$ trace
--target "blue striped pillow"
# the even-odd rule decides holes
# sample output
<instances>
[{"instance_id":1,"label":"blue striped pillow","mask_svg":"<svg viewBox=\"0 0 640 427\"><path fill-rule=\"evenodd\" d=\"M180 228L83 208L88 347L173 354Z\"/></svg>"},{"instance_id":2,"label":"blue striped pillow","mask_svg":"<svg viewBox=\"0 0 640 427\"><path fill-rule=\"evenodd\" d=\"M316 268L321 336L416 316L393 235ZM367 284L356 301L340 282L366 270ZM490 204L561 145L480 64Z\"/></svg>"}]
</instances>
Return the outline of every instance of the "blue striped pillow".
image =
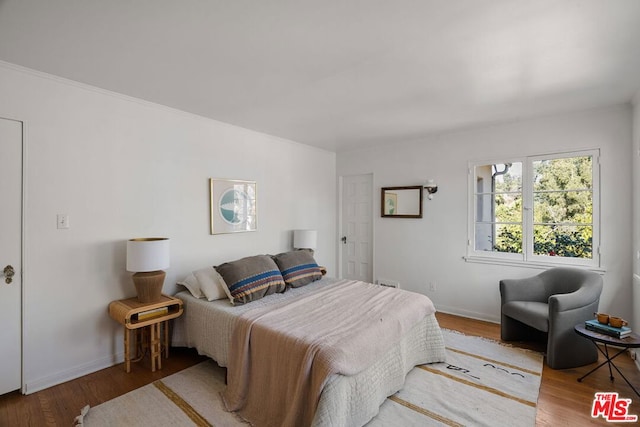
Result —
<instances>
[{"instance_id":1,"label":"blue striped pillow","mask_svg":"<svg viewBox=\"0 0 640 427\"><path fill-rule=\"evenodd\" d=\"M273 257L275 262L279 268L286 284L292 287L300 287L322 278L322 274L320 268L314 259L311 251L305 249L278 254Z\"/></svg>"},{"instance_id":2,"label":"blue striped pillow","mask_svg":"<svg viewBox=\"0 0 640 427\"><path fill-rule=\"evenodd\" d=\"M259 255L257 256L247 257L236 261L225 263L216 267L217 272L222 276L230 294L232 304L244 304L262 298L267 295L285 291L286 285L278 267L272 259L266 255Z\"/></svg>"}]
</instances>

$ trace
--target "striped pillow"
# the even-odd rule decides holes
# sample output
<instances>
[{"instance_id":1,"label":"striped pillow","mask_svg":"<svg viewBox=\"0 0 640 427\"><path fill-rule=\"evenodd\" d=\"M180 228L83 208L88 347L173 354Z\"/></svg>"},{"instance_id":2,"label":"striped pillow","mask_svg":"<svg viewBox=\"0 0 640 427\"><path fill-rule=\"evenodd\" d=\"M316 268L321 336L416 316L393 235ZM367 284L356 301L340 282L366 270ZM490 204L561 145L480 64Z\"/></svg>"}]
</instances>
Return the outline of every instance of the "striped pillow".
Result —
<instances>
[{"instance_id":1,"label":"striped pillow","mask_svg":"<svg viewBox=\"0 0 640 427\"><path fill-rule=\"evenodd\" d=\"M285 283L278 267L272 259L266 255L259 255L244 258L232 262L228 262L216 267L216 271L221 275L229 291L230 299L232 304L242 304L263 298L264 296L279 292L284 292L286 288Z\"/></svg>"},{"instance_id":2,"label":"striped pillow","mask_svg":"<svg viewBox=\"0 0 640 427\"><path fill-rule=\"evenodd\" d=\"M278 254L274 256L274 260L281 272L285 282L289 286L294 287L300 287L322 278L321 270L314 259L312 251L304 249Z\"/></svg>"}]
</instances>

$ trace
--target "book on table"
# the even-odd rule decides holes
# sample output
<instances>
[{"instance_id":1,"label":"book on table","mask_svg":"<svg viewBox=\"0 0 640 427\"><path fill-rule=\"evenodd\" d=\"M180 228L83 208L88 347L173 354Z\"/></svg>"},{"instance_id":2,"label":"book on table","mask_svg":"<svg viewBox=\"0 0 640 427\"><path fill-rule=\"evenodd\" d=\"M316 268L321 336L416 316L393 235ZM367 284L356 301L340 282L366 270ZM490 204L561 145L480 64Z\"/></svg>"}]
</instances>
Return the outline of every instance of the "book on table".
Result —
<instances>
[{"instance_id":1,"label":"book on table","mask_svg":"<svg viewBox=\"0 0 640 427\"><path fill-rule=\"evenodd\" d=\"M631 328L624 326L620 328L613 327L609 325L599 323L597 320L594 319L585 321L585 328L592 331L602 333L611 336L619 338L623 338L629 336L632 332Z\"/></svg>"},{"instance_id":2,"label":"book on table","mask_svg":"<svg viewBox=\"0 0 640 427\"><path fill-rule=\"evenodd\" d=\"M145 311L137 313L137 320L140 321L146 320L165 315L168 313L168 307L160 307L162 308L158 308Z\"/></svg>"}]
</instances>

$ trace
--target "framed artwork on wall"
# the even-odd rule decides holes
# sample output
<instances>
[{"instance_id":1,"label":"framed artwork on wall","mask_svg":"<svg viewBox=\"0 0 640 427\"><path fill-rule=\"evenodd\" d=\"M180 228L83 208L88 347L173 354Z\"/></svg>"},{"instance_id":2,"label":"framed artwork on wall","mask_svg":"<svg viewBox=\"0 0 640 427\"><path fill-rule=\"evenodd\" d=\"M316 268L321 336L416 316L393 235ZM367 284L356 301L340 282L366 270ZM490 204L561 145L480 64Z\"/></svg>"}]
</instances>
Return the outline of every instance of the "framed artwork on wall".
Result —
<instances>
[{"instance_id":1,"label":"framed artwork on wall","mask_svg":"<svg viewBox=\"0 0 640 427\"><path fill-rule=\"evenodd\" d=\"M211 234L219 234L254 231L257 229L257 212L256 181L233 180L210 178L210 200Z\"/></svg>"}]
</instances>

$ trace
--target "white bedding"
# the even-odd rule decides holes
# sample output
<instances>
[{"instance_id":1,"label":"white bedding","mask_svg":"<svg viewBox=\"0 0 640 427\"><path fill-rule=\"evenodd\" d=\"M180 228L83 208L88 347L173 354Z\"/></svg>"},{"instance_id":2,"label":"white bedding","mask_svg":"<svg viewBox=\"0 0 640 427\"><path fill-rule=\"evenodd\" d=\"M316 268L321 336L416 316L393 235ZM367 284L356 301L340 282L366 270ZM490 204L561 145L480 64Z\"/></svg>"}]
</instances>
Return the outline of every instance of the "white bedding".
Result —
<instances>
[{"instance_id":1,"label":"white bedding","mask_svg":"<svg viewBox=\"0 0 640 427\"><path fill-rule=\"evenodd\" d=\"M406 374L416 365L444 361L445 357L444 344L440 329L434 315L430 314L418 323L390 350L367 369L354 376L335 375L331 377L323 390L313 423L314 426L362 426L378 413L379 407L387 397L402 388ZM300 288L289 289L283 294L275 294L245 305L231 306L227 300L209 301L194 298L189 292L182 292L175 295L184 301L184 314L174 323L173 345L192 347L215 360L221 366L228 366L228 351L237 316L259 306L268 306L275 303L288 300L309 292L324 284L335 282L333 278L323 278L322 280Z\"/></svg>"}]
</instances>

